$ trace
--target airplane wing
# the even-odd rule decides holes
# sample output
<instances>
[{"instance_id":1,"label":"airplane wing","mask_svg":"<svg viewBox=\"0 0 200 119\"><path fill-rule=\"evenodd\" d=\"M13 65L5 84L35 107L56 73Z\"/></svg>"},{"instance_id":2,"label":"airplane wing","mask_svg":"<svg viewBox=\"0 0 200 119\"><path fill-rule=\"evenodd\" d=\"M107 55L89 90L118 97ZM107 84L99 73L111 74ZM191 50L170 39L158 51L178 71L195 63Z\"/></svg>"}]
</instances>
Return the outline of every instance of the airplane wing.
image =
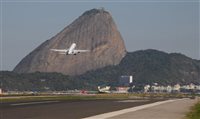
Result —
<instances>
[{"instance_id":1,"label":"airplane wing","mask_svg":"<svg viewBox=\"0 0 200 119\"><path fill-rule=\"evenodd\" d=\"M62 52L66 53L68 50L69 49L49 49L52 51L58 52Z\"/></svg>"},{"instance_id":2,"label":"airplane wing","mask_svg":"<svg viewBox=\"0 0 200 119\"><path fill-rule=\"evenodd\" d=\"M91 50L74 50L75 53L88 52Z\"/></svg>"}]
</instances>

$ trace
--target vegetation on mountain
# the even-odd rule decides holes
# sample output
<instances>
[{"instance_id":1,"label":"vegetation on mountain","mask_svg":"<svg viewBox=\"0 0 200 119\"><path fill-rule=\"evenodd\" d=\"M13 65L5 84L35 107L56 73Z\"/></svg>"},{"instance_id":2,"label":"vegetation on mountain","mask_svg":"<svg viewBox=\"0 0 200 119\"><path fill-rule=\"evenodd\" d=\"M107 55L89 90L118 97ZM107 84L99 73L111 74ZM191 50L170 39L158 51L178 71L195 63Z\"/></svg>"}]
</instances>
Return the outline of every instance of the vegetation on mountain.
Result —
<instances>
[{"instance_id":1,"label":"vegetation on mountain","mask_svg":"<svg viewBox=\"0 0 200 119\"><path fill-rule=\"evenodd\" d=\"M184 55L177 53L172 53L170 54L163 52L155 50L141 50L131 53L127 53L126 55L118 65L107 66L103 68L89 71L81 75L73 76L69 76L59 73L43 73L39 72L31 73L26 73L18 74L13 72L5 71L1 71L0 76L0 80L3 89L10 90L31 90L35 91L42 90L40 91L49 90L65 90L80 89L97 90L97 85L103 85L118 86L118 79L123 75L133 75L133 81L134 85L141 85L157 83L161 85L174 85L178 83L181 84L188 84L192 83L196 84L200 84L200 61L192 59Z\"/></svg>"}]
</instances>

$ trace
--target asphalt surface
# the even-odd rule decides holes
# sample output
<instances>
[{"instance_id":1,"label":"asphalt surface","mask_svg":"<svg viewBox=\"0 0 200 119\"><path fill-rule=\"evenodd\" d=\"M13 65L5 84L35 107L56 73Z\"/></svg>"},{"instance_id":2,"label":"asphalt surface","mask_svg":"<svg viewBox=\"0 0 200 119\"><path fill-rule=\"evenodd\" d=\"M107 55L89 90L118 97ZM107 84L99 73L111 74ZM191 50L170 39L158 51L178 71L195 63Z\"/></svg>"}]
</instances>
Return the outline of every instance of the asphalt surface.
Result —
<instances>
[{"instance_id":1,"label":"asphalt surface","mask_svg":"<svg viewBox=\"0 0 200 119\"><path fill-rule=\"evenodd\" d=\"M177 99L177 100L163 104L155 106L154 106L140 110L127 113L116 116L114 116L110 118L105 118L108 119L184 119L186 115L190 110L191 106L193 106L199 100L195 99ZM103 119L102 117L101 119Z\"/></svg>"},{"instance_id":2,"label":"asphalt surface","mask_svg":"<svg viewBox=\"0 0 200 119\"><path fill-rule=\"evenodd\" d=\"M107 100L85 100L79 101L81 100L65 101L60 101L55 100L51 101L32 102L14 103L1 103L0 106L0 119L78 119L100 114L119 110L123 109L137 106L152 103L158 101L158 100Z\"/></svg>"}]
</instances>

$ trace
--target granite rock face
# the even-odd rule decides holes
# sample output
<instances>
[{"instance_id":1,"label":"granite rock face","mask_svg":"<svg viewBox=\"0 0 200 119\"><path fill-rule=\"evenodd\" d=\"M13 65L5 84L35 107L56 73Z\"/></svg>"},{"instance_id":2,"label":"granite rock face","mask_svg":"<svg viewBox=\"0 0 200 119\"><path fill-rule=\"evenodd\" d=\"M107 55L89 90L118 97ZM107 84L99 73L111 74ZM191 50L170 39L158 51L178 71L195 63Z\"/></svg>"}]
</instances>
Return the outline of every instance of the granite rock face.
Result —
<instances>
[{"instance_id":1,"label":"granite rock face","mask_svg":"<svg viewBox=\"0 0 200 119\"><path fill-rule=\"evenodd\" d=\"M94 70L100 68L110 65L115 65L119 64L122 59L126 54L126 50L125 47L124 42L110 13L102 9L92 9L82 14L82 15L56 35L43 43L24 58L20 62L14 69L15 72L22 73L37 72L35 71L46 72L59 72L68 75L77 75L82 74L90 70ZM49 50L53 48L58 49L64 49L69 48L72 43L76 43L77 45L76 49L83 49L90 50L90 52L84 53L80 53L76 55L62 55L55 52Z\"/></svg>"}]
</instances>

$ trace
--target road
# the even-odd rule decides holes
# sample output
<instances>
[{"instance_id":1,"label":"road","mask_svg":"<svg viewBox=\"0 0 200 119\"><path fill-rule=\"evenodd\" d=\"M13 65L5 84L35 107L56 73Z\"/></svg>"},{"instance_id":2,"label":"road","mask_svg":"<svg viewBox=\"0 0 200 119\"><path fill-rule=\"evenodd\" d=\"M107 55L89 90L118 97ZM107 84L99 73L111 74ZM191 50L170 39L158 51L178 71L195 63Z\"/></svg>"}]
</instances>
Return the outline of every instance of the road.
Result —
<instances>
[{"instance_id":1,"label":"road","mask_svg":"<svg viewBox=\"0 0 200 119\"><path fill-rule=\"evenodd\" d=\"M85 100L79 101L81 100L65 101L61 101L53 100L51 101L33 102L13 103L1 103L0 106L0 119L78 119L92 116L100 114L119 110L124 109L151 103L158 101L159 100Z\"/></svg>"}]
</instances>

